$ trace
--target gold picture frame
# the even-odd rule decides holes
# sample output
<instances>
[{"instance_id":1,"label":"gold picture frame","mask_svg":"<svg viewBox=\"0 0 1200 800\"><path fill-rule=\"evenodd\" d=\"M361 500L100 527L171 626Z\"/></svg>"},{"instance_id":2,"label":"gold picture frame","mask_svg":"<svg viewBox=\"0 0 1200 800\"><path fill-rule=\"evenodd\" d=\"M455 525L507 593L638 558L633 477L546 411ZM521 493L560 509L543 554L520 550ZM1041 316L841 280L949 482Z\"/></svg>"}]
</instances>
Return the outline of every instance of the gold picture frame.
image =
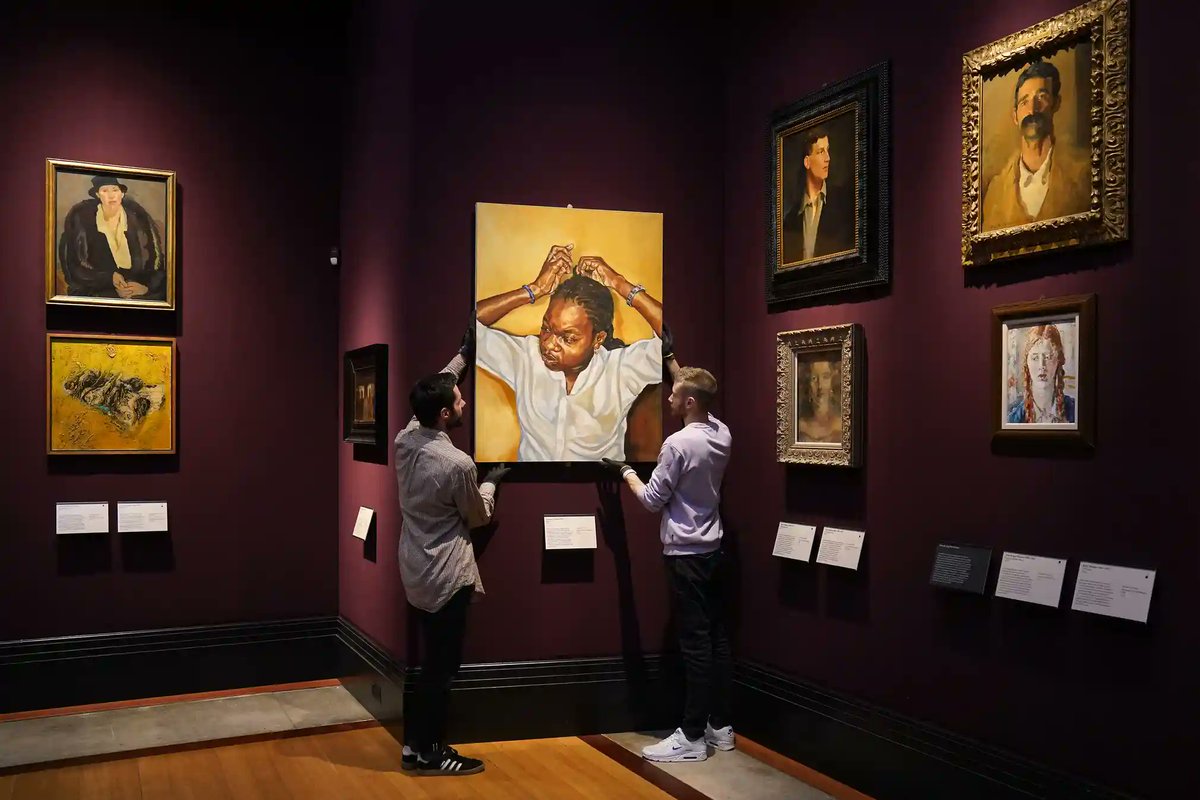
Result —
<instances>
[{"instance_id":1,"label":"gold picture frame","mask_svg":"<svg viewBox=\"0 0 1200 800\"><path fill-rule=\"evenodd\" d=\"M858 323L777 333L777 460L781 463L852 467L861 466L863 458L863 332Z\"/></svg>"},{"instance_id":2,"label":"gold picture frame","mask_svg":"<svg viewBox=\"0 0 1200 800\"><path fill-rule=\"evenodd\" d=\"M155 337L91 334L47 333L46 346L47 455L167 455L176 453L178 393L176 340L171 337Z\"/></svg>"},{"instance_id":3,"label":"gold picture frame","mask_svg":"<svg viewBox=\"0 0 1200 800\"><path fill-rule=\"evenodd\" d=\"M1128 195L1130 34L1129 0L1095 0L963 55L962 226L962 266L973 267L1044 251L1123 241L1129 237ZM1024 106L1020 89L1036 73L1051 87L1048 107ZM1037 176L1050 192L1025 192ZM1059 60L1070 75L1069 83L1054 62ZM1064 122L1061 138L1055 118L1061 112ZM1025 163L1028 153L1045 153L1031 157L1037 168Z\"/></svg>"},{"instance_id":4,"label":"gold picture frame","mask_svg":"<svg viewBox=\"0 0 1200 800\"><path fill-rule=\"evenodd\" d=\"M46 162L45 251L46 303L56 305L79 305L122 308L172 310L176 308L176 173L172 171L48 158ZM111 219L111 229L102 229L101 218Z\"/></svg>"}]
</instances>

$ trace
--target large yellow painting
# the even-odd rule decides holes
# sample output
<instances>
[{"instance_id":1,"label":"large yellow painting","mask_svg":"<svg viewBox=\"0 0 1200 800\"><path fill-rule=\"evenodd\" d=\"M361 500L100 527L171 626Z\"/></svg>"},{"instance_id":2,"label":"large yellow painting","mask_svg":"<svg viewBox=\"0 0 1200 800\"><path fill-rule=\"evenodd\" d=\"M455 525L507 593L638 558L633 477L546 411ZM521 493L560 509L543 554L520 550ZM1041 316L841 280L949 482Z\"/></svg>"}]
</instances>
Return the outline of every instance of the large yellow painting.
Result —
<instances>
[{"instance_id":1,"label":"large yellow painting","mask_svg":"<svg viewBox=\"0 0 1200 800\"><path fill-rule=\"evenodd\" d=\"M175 449L175 340L165 338L49 334L47 342L48 453L60 454L173 453Z\"/></svg>"},{"instance_id":2,"label":"large yellow painting","mask_svg":"<svg viewBox=\"0 0 1200 800\"><path fill-rule=\"evenodd\" d=\"M594 461L604 457L630 461L654 461L662 442L662 376L663 216L655 213L478 203L476 207L476 327L475 458L482 462L542 461L555 462Z\"/></svg>"}]
</instances>

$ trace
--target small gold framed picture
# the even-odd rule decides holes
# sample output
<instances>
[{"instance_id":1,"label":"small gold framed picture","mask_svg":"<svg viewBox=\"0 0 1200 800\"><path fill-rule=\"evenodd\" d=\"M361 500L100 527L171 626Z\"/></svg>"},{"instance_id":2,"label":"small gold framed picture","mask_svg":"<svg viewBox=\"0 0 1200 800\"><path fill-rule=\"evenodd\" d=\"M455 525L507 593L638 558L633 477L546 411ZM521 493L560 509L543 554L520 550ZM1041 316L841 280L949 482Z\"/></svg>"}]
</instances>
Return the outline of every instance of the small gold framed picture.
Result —
<instances>
[{"instance_id":1,"label":"small gold framed picture","mask_svg":"<svg viewBox=\"0 0 1200 800\"><path fill-rule=\"evenodd\" d=\"M175 224L176 175L172 171L50 159L46 163L45 247L46 251L46 301L51 304L61 304L168 310L175 308L176 269Z\"/></svg>"}]
</instances>

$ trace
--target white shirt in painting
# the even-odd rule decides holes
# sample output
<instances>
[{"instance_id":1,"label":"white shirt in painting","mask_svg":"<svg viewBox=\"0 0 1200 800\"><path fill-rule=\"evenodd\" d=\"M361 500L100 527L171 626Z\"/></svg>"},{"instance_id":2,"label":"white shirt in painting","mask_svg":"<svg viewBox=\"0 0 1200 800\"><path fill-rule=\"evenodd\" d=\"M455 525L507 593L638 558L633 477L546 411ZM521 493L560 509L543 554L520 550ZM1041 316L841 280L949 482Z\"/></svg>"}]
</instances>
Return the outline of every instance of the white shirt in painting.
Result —
<instances>
[{"instance_id":1,"label":"white shirt in painting","mask_svg":"<svg viewBox=\"0 0 1200 800\"><path fill-rule=\"evenodd\" d=\"M1037 171L1030 171L1022 159L1018 158L1020 175L1020 195L1021 201L1030 216L1034 218L1038 215L1047 195L1051 161L1053 154L1052 146L1042 164Z\"/></svg>"},{"instance_id":2,"label":"white shirt in painting","mask_svg":"<svg viewBox=\"0 0 1200 800\"><path fill-rule=\"evenodd\" d=\"M127 270L132 268L131 256L126 237L128 230L127 214L124 208L120 209L118 214L110 221L105 218L103 204L97 206L96 221L98 231L106 236L115 263L118 268Z\"/></svg>"},{"instance_id":3,"label":"white shirt in painting","mask_svg":"<svg viewBox=\"0 0 1200 800\"><path fill-rule=\"evenodd\" d=\"M590 461L602 458L624 459L624 443L629 409L645 387L662 381L661 341L658 337L636 341L624 348L597 350L588 365L577 377L571 393L567 394L565 374L549 370L541 360L538 336L517 336L477 323L477 364L510 386L514 391L521 435L517 461Z\"/></svg>"}]
</instances>

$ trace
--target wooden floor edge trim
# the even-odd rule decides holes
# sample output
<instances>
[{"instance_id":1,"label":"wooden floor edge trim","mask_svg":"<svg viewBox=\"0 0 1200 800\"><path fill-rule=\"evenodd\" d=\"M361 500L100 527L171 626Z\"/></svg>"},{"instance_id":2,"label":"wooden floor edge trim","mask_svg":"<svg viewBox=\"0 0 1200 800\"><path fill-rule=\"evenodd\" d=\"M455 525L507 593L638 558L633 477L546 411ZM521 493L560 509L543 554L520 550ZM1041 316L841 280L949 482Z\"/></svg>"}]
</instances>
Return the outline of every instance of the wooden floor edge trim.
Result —
<instances>
[{"instance_id":1,"label":"wooden floor edge trim","mask_svg":"<svg viewBox=\"0 0 1200 800\"><path fill-rule=\"evenodd\" d=\"M115 752L21 765L0 768L0 778L23 773L115 761L127 760L173 753L309 736L380 727L385 727L377 719L282 731L183 743L172 745Z\"/></svg>"},{"instance_id":2,"label":"wooden floor edge trim","mask_svg":"<svg viewBox=\"0 0 1200 800\"><path fill-rule=\"evenodd\" d=\"M775 769L801 781L839 800L873 800L875 799L852 788L799 762L795 761L743 736L737 734L736 746L739 751Z\"/></svg>"},{"instance_id":3,"label":"wooden floor edge trim","mask_svg":"<svg viewBox=\"0 0 1200 800\"><path fill-rule=\"evenodd\" d=\"M0 714L0 723L64 716L137 707L144 707L259 694L336 686L342 683L338 678L250 687L119 701Z\"/></svg>"},{"instance_id":4,"label":"wooden floor edge trim","mask_svg":"<svg viewBox=\"0 0 1200 800\"><path fill-rule=\"evenodd\" d=\"M696 789L635 754L603 735L588 735L577 737L601 753L677 800L713 800L709 797Z\"/></svg>"}]
</instances>

